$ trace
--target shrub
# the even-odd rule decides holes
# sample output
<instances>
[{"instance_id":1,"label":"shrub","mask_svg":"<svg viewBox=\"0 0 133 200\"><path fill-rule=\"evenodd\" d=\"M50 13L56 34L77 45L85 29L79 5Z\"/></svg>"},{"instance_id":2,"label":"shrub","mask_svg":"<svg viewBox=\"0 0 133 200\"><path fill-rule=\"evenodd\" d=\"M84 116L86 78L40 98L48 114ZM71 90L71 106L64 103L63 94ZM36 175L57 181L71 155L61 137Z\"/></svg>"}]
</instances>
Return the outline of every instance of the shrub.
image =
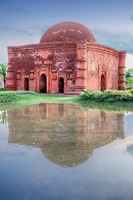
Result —
<instances>
[{"instance_id":1,"label":"shrub","mask_svg":"<svg viewBox=\"0 0 133 200\"><path fill-rule=\"evenodd\" d=\"M0 91L5 91L5 88L1 87L0 86Z\"/></svg>"},{"instance_id":2,"label":"shrub","mask_svg":"<svg viewBox=\"0 0 133 200\"><path fill-rule=\"evenodd\" d=\"M86 100L90 98L90 94L87 90L83 90L85 91L80 95L81 99Z\"/></svg>"},{"instance_id":3,"label":"shrub","mask_svg":"<svg viewBox=\"0 0 133 200\"><path fill-rule=\"evenodd\" d=\"M133 95L133 89L131 89L130 91L129 89L129 94Z\"/></svg>"},{"instance_id":4,"label":"shrub","mask_svg":"<svg viewBox=\"0 0 133 200\"><path fill-rule=\"evenodd\" d=\"M116 90L107 90L103 92L99 91L93 92L84 91L84 93L79 97L83 100L93 100L101 102L101 101L104 102L115 102L120 101L118 102L122 101L120 102L127 101L125 102L133 101L133 90L126 91L120 90L122 91Z\"/></svg>"}]
</instances>

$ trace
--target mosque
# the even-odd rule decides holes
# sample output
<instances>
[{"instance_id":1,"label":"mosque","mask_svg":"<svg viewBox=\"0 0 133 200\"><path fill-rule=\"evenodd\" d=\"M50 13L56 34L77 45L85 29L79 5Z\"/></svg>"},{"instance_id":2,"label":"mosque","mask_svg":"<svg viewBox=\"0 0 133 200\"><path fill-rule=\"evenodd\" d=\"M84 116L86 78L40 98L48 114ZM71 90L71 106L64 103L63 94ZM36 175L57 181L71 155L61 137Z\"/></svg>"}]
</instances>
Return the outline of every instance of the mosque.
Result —
<instances>
[{"instance_id":1,"label":"mosque","mask_svg":"<svg viewBox=\"0 0 133 200\"><path fill-rule=\"evenodd\" d=\"M30 90L43 93L51 93L55 94L59 93L70 94L79 94L85 90L94 91L102 91L106 89L112 89L125 90L125 65L126 51L119 51L110 47L103 45L97 43L95 38L92 32L88 28L81 24L74 22L63 22L53 26L46 31L42 36L40 41L38 44L34 44L19 46L8 46L8 66L7 81L6 86L7 90Z\"/></svg>"}]
</instances>

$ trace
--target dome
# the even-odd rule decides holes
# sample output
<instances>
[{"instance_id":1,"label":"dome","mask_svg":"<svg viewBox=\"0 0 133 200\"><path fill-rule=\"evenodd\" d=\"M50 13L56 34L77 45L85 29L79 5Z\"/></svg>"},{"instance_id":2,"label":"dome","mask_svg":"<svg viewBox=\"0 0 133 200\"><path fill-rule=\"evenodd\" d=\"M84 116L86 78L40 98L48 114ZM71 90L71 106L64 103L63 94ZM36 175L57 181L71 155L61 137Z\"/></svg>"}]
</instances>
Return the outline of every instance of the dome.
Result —
<instances>
[{"instance_id":1,"label":"dome","mask_svg":"<svg viewBox=\"0 0 133 200\"><path fill-rule=\"evenodd\" d=\"M93 34L88 28L83 25L79 23L73 22L63 22L58 24L57 24L48 29L43 35L40 41L40 43L51 42L65 42L69 41L74 42L91 42L96 43L96 42L95 38Z\"/></svg>"}]
</instances>

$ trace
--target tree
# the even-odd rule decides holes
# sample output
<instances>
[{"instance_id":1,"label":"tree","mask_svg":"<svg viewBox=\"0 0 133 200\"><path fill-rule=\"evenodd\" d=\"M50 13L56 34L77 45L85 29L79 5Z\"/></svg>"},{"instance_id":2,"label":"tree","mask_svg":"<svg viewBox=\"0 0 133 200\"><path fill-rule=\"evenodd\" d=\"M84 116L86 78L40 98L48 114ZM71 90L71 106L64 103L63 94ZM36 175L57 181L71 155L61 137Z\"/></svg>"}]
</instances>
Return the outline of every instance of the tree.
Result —
<instances>
[{"instance_id":1,"label":"tree","mask_svg":"<svg viewBox=\"0 0 133 200\"><path fill-rule=\"evenodd\" d=\"M6 88L6 80L7 68L7 64L5 62L4 64L0 64L0 74L3 78L4 88Z\"/></svg>"},{"instance_id":2,"label":"tree","mask_svg":"<svg viewBox=\"0 0 133 200\"><path fill-rule=\"evenodd\" d=\"M133 87L133 78L131 77L130 77L126 79L126 84L131 87Z\"/></svg>"},{"instance_id":3,"label":"tree","mask_svg":"<svg viewBox=\"0 0 133 200\"><path fill-rule=\"evenodd\" d=\"M126 76L126 79L131 77L131 72L128 70L126 73L125 78Z\"/></svg>"},{"instance_id":4,"label":"tree","mask_svg":"<svg viewBox=\"0 0 133 200\"><path fill-rule=\"evenodd\" d=\"M125 76L127 88L133 88L133 68L129 69L126 71L126 72Z\"/></svg>"}]
</instances>

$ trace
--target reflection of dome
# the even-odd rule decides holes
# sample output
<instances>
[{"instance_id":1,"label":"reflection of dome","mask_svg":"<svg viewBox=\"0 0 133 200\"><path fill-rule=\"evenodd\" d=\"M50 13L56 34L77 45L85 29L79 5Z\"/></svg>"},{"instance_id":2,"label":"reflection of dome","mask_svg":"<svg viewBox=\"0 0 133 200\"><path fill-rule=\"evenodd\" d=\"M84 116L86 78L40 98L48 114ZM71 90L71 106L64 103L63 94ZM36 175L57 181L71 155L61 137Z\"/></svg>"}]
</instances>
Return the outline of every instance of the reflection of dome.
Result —
<instances>
[{"instance_id":1,"label":"reflection of dome","mask_svg":"<svg viewBox=\"0 0 133 200\"><path fill-rule=\"evenodd\" d=\"M8 111L9 140L10 144L11 143L23 144L27 146L32 146L40 148L45 157L52 162L61 166L66 167L70 167L79 165L87 161L92 154L95 149L105 145L113 141L117 138L123 136L123 115L113 114L108 114L102 111L98 110L94 110L84 111L78 106L58 104L41 104L36 106L22 109L18 110L12 110Z\"/></svg>"},{"instance_id":2,"label":"reflection of dome","mask_svg":"<svg viewBox=\"0 0 133 200\"><path fill-rule=\"evenodd\" d=\"M64 22L57 24L48 29L43 35L40 41L40 43L49 42L63 42L67 41L80 42L96 42L94 35L92 33L88 28L81 24L74 22Z\"/></svg>"},{"instance_id":3,"label":"reflection of dome","mask_svg":"<svg viewBox=\"0 0 133 200\"><path fill-rule=\"evenodd\" d=\"M87 161L90 156L92 153L91 151L89 155L89 150L83 148L85 147L76 144L76 140L74 144L74 142L65 142L59 139L59 141L58 142L54 142L52 141L49 143L45 145L44 149L41 149L45 157L52 162L61 166L66 167L70 167L79 165Z\"/></svg>"},{"instance_id":4,"label":"reflection of dome","mask_svg":"<svg viewBox=\"0 0 133 200\"><path fill-rule=\"evenodd\" d=\"M68 167L77 166L86 162L93 153L95 149L99 148L110 143L116 139L116 137L112 137L110 138L106 136L106 137L101 140L95 138L95 139L96 140L89 144L89 143L84 144L84 142L82 139L79 144L77 140L75 142L71 140L71 142L66 142L61 139L61 137L56 141L54 142L52 138L52 140L47 142L47 144L42 147L40 147L45 157L52 162L59 165L64 167ZM77 135L77 139L79 139L78 137ZM48 138L49 140L51 139L49 138Z\"/></svg>"}]
</instances>

